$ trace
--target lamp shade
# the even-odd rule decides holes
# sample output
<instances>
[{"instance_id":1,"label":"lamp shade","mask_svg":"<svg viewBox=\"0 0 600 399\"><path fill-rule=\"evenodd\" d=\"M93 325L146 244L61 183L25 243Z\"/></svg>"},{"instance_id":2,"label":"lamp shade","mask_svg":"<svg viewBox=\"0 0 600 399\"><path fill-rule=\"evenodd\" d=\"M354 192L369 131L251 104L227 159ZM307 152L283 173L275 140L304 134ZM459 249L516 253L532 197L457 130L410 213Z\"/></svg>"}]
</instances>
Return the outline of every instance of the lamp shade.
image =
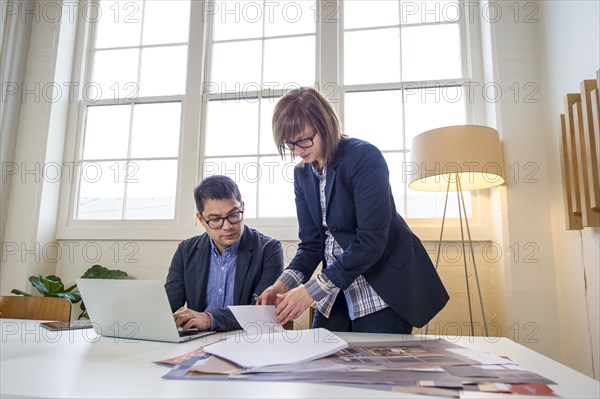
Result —
<instances>
[{"instance_id":1,"label":"lamp shade","mask_svg":"<svg viewBox=\"0 0 600 399\"><path fill-rule=\"evenodd\" d=\"M502 158L502 150L498 131L490 127L475 125L458 125L433 129L420 134L413 138L411 152L411 161L405 168L410 188L423 191L446 192L449 180L454 183L458 173L462 190L473 190L484 189L498 186L504 183L504 166ZM450 184L450 191L456 191L456 184Z\"/></svg>"}]
</instances>

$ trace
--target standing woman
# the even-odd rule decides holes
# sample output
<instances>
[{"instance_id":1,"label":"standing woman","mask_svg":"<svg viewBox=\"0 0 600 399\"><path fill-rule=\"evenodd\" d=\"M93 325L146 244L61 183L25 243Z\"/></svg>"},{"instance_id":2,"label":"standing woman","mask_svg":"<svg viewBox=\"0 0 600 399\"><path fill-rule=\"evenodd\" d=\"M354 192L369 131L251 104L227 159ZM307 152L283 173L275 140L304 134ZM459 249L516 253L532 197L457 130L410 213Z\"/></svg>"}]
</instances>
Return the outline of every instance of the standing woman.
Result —
<instances>
[{"instance_id":1,"label":"standing woman","mask_svg":"<svg viewBox=\"0 0 600 399\"><path fill-rule=\"evenodd\" d=\"M421 327L434 317L445 305L449 297L424 247L397 212L391 192L388 167L380 151L368 142L348 137L342 132L338 118L331 104L314 88L301 88L285 94L276 105L272 121L274 140L283 159L287 151L303 160L294 170L294 185L300 244L297 252L291 263L274 284L260 295L260 304L276 304L277 321L281 323L296 319L316 300L317 304L313 327L337 331L392 333L411 333L413 327ZM310 278L321 261L324 269L314 278Z\"/></svg>"}]
</instances>

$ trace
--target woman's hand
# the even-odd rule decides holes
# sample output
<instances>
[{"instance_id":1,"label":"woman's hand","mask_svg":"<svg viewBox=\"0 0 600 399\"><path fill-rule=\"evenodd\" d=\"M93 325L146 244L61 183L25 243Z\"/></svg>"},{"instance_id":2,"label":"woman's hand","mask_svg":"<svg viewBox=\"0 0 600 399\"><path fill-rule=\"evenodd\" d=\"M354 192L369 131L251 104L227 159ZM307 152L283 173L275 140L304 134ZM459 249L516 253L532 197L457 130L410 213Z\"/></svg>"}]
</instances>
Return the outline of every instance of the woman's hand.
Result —
<instances>
[{"instance_id":1,"label":"woman's hand","mask_svg":"<svg viewBox=\"0 0 600 399\"><path fill-rule=\"evenodd\" d=\"M211 317L207 314L203 312L198 312L190 309L183 307L174 312L174 317L177 327L181 327L184 332L191 328L196 328L201 331L205 330L209 330L211 326Z\"/></svg>"},{"instance_id":2,"label":"woman's hand","mask_svg":"<svg viewBox=\"0 0 600 399\"><path fill-rule=\"evenodd\" d=\"M278 298L278 294L283 294L289 291L289 287L280 280L277 280L274 284L265 289L258 298L256 302L257 305L273 305L277 306L281 300Z\"/></svg>"},{"instance_id":3,"label":"woman's hand","mask_svg":"<svg viewBox=\"0 0 600 399\"><path fill-rule=\"evenodd\" d=\"M297 287L284 294L278 294L277 296L279 303L276 309L276 321L283 325L289 321L297 319L303 312L307 310L314 300L303 285Z\"/></svg>"}]
</instances>

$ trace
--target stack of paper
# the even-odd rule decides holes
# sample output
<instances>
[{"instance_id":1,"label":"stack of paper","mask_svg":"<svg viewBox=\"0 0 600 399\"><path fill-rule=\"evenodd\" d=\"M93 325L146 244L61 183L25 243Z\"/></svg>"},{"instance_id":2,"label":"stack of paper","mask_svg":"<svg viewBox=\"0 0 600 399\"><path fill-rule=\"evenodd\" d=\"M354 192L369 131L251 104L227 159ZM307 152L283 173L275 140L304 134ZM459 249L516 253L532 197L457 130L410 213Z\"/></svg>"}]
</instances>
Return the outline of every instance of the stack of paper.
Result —
<instances>
[{"instance_id":1,"label":"stack of paper","mask_svg":"<svg viewBox=\"0 0 600 399\"><path fill-rule=\"evenodd\" d=\"M349 346L348 343L326 329L313 329L311 330L294 330L255 335L241 335L204 347L205 352L225 359L245 368L261 367L273 365L289 364L303 362L321 358L332 354Z\"/></svg>"},{"instance_id":2,"label":"stack of paper","mask_svg":"<svg viewBox=\"0 0 600 399\"><path fill-rule=\"evenodd\" d=\"M181 362L163 378L172 379L189 379L216 378L252 381L288 381L321 383L408 393L439 396L458 397L470 391L480 396L483 392L512 393L526 393L530 395L556 396L548 385L553 381L523 369L512 361L492 354L461 347L441 339L406 340L354 343L349 345L342 339L325 329L283 331L275 320L275 309L271 306L230 307L239 322L245 329L245 333L204 347L202 352L196 352L184 357L189 360ZM173 364L173 358L162 363Z\"/></svg>"}]
</instances>

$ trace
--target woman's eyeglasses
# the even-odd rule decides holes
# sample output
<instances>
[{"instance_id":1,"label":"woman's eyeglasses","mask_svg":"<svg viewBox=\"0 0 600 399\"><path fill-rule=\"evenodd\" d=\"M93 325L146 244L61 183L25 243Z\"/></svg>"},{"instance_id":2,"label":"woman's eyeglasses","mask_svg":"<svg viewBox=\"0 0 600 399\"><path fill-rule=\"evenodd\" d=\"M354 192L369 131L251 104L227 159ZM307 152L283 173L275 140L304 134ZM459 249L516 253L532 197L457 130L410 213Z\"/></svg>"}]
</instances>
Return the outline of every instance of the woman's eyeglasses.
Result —
<instances>
[{"instance_id":1,"label":"woman's eyeglasses","mask_svg":"<svg viewBox=\"0 0 600 399\"><path fill-rule=\"evenodd\" d=\"M316 130L310 138L302 138L298 140L294 141L284 141L282 148L292 151L294 150L296 146L300 148L309 148L313 146L314 144L314 139L317 133Z\"/></svg>"}]
</instances>

